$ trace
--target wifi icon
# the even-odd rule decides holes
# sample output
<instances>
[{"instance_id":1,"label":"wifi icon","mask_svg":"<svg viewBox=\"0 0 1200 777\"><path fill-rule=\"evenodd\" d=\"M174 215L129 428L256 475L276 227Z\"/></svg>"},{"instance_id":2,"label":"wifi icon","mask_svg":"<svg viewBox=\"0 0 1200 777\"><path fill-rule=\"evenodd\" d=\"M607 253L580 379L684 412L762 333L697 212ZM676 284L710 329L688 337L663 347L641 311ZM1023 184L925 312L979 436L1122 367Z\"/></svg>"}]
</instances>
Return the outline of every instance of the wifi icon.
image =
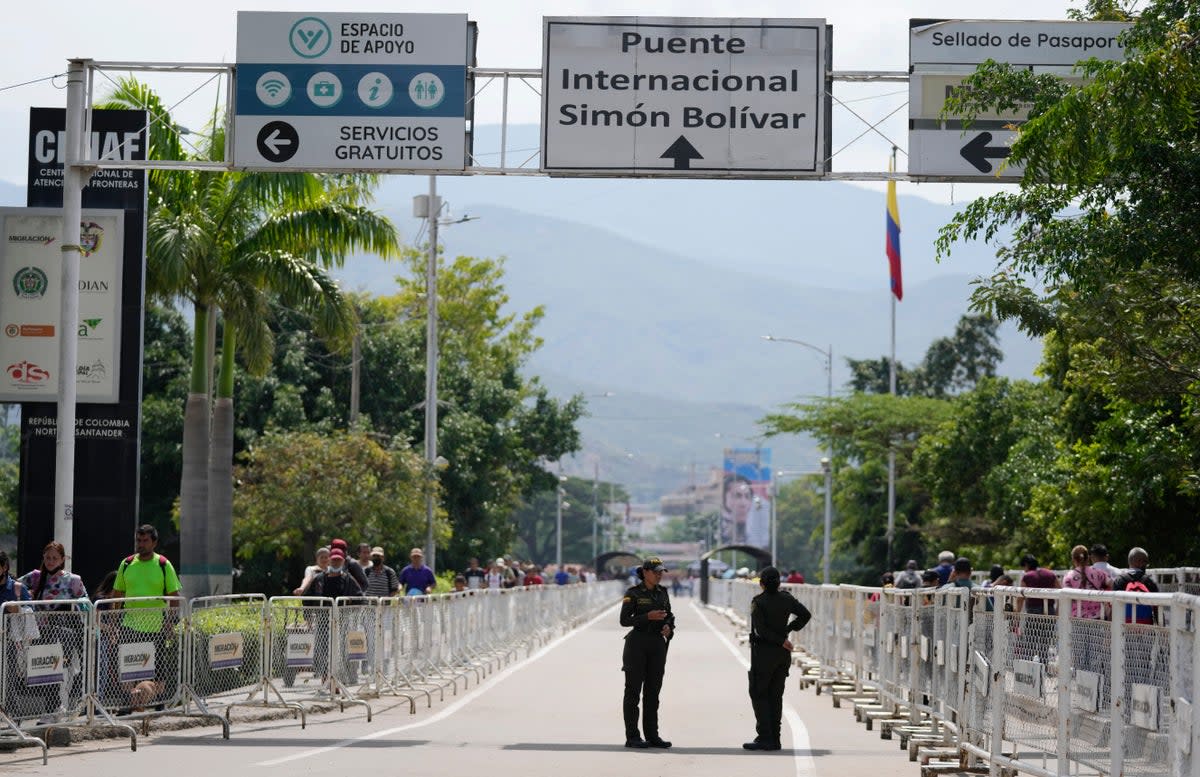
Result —
<instances>
[{"instance_id":1,"label":"wifi icon","mask_svg":"<svg viewBox=\"0 0 1200 777\"><path fill-rule=\"evenodd\" d=\"M256 83L256 94L260 102L268 107L278 107L286 103L291 98L292 90L290 82L285 75L277 71L270 71L261 75Z\"/></svg>"}]
</instances>

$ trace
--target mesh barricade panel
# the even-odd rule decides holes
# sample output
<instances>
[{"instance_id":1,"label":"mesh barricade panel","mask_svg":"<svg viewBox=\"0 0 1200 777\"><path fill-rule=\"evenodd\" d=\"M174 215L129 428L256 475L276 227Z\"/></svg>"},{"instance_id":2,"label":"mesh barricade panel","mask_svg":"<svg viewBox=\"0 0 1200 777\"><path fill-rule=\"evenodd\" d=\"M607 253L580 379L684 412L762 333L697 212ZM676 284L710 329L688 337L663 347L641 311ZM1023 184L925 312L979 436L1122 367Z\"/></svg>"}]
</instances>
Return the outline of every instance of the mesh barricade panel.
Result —
<instances>
[{"instance_id":1,"label":"mesh barricade panel","mask_svg":"<svg viewBox=\"0 0 1200 777\"><path fill-rule=\"evenodd\" d=\"M0 654L5 680L0 707L13 721L61 721L79 716L84 711L88 678L92 671L88 646L90 635L90 603L86 600L22 602L19 611L2 614Z\"/></svg>"},{"instance_id":2,"label":"mesh barricade panel","mask_svg":"<svg viewBox=\"0 0 1200 777\"><path fill-rule=\"evenodd\" d=\"M330 657L333 677L337 680L338 687L345 693L355 696L372 686L376 651L376 616L379 600L371 597L341 597L336 600L331 622Z\"/></svg>"},{"instance_id":3,"label":"mesh barricade panel","mask_svg":"<svg viewBox=\"0 0 1200 777\"><path fill-rule=\"evenodd\" d=\"M333 600L319 597L278 597L270 600L269 605L271 627L268 680L285 701L302 701L328 697L331 666L331 635Z\"/></svg>"},{"instance_id":4,"label":"mesh barricade panel","mask_svg":"<svg viewBox=\"0 0 1200 777\"><path fill-rule=\"evenodd\" d=\"M193 693L208 704L225 704L246 699L260 686L265 667L262 647L266 639L266 598L260 595L204 597L191 600L190 630L186 641L188 654L187 679Z\"/></svg>"},{"instance_id":5,"label":"mesh barricade panel","mask_svg":"<svg viewBox=\"0 0 1200 777\"><path fill-rule=\"evenodd\" d=\"M95 694L97 705L114 714L162 710L179 706L182 700L184 622L188 602L161 596L97 601L94 620L97 632Z\"/></svg>"}]
</instances>

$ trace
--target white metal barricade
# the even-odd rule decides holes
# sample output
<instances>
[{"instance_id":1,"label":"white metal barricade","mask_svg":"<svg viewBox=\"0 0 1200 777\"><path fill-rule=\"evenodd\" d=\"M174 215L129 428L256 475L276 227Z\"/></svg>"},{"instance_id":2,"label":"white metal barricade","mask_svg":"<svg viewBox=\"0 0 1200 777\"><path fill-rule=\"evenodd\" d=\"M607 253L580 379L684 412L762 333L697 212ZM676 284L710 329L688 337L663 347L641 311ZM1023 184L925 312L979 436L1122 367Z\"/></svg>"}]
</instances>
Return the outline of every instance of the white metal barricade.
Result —
<instances>
[{"instance_id":1,"label":"white metal barricade","mask_svg":"<svg viewBox=\"0 0 1200 777\"><path fill-rule=\"evenodd\" d=\"M333 598L285 596L270 598L267 603L268 622L266 643L264 647L265 666L262 704L271 704L279 700L294 709L299 705L334 702L338 687L332 673L332 641Z\"/></svg>"},{"instance_id":2,"label":"white metal barricade","mask_svg":"<svg viewBox=\"0 0 1200 777\"><path fill-rule=\"evenodd\" d=\"M872 682L886 702L909 708L912 723L925 716L948 742L956 742L965 760L982 759L995 775L1009 771L1054 777L1097 774L1200 776L1200 726L1193 725L1193 707L1200 688L1200 598L1183 593L1165 594L1083 591L1077 589L955 588L904 590L799 585L790 589L813 613L813 625L799 634L797 645L842 682L853 678L857 689ZM715 581L710 589L721 602L743 597L746 583ZM1190 570L1182 570L1175 583L1186 584ZM746 616L728 608L737 623Z\"/></svg>"},{"instance_id":3,"label":"white metal barricade","mask_svg":"<svg viewBox=\"0 0 1200 777\"><path fill-rule=\"evenodd\" d=\"M92 659L89 643L91 603L85 599L23 602L17 612L5 614L5 638L0 647L0 662L5 673L5 694L0 705L7 717L18 722L63 722L86 715L87 680L92 671Z\"/></svg>"},{"instance_id":4,"label":"white metal barricade","mask_svg":"<svg viewBox=\"0 0 1200 777\"><path fill-rule=\"evenodd\" d=\"M259 594L201 597L191 600L185 644L185 684L195 698L207 709L224 707L248 698L259 689L265 673L263 647L267 640L266 598Z\"/></svg>"}]
</instances>

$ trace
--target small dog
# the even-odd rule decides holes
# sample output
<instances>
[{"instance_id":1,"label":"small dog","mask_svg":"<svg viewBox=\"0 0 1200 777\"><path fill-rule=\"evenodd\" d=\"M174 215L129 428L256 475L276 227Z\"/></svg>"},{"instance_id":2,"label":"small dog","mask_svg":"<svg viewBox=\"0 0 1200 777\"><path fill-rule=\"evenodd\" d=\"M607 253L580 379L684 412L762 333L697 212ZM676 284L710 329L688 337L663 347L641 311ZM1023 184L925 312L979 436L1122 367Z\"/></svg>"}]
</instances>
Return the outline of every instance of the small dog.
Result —
<instances>
[{"instance_id":1,"label":"small dog","mask_svg":"<svg viewBox=\"0 0 1200 777\"><path fill-rule=\"evenodd\" d=\"M130 702L134 712L144 711L146 707L155 703L164 691L164 683L154 680L144 680L137 683L130 692Z\"/></svg>"}]
</instances>

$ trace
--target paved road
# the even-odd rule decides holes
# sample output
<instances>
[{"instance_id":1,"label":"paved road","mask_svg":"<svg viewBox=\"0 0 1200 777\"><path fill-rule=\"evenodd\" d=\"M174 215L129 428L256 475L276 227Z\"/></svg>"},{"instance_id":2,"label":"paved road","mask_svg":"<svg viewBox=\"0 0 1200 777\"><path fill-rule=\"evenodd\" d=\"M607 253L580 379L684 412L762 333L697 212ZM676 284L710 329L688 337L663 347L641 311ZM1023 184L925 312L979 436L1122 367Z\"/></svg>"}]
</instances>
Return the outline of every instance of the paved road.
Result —
<instances>
[{"instance_id":1,"label":"paved road","mask_svg":"<svg viewBox=\"0 0 1200 777\"><path fill-rule=\"evenodd\" d=\"M851 712L832 709L828 697L798 690L793 678L788 684L783 749L780 753L747 753L739 745L753 736L753 718L746 694L747 649L735 646L732 625L712 612L701 610L686 599L676 601L678 636L672 644L662 696L662 734L676 745L671 751L629 751L622 747L620 650L622 635L615 608L525 661L493 675L482 684L410 717L404 705L378 713L369 725L358 712L310 717L307 730L286 721L236 725L228 742L210 728L143 737L135 754L116 741L51 751L50 765L44 767L31 749L0 757L0 773L113 777L223 777L234 774L343 776L372 769L386 775L479 774L580 777L623 777L639 773L675 773L698 777L750 773L760 777L872 777L889 770L917 773L902 751L855 724Z\"/></svg>"}]
</instances>

